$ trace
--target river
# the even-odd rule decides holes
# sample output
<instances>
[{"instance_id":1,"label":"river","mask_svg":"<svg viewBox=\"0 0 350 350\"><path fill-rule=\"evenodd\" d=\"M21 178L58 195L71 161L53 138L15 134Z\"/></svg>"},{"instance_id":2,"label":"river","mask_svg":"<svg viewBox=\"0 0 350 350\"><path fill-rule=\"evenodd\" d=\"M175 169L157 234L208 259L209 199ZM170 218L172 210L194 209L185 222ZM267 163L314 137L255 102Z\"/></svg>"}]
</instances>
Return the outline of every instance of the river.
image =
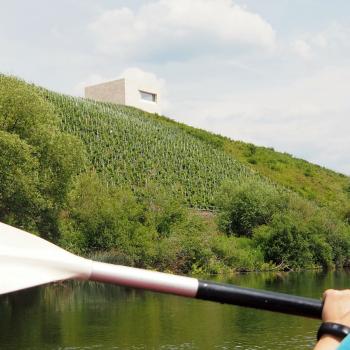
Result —
<instances>
[{"instance_id":1,"label":"river","mask_svg":"<svg viewBox=\"0 0 350 350\"><path fill-rule=\"evenodd\" d=\"M9 350L34 349L47 350L115 349L130 350L155 349L169 350L184 349L238 349L242 350L259 349L279 350L312 349L319 321L305 318L201 301L102 284L86 282L67 282L27 290L0 297L0 349ZM350 285L350 271L323 272L317 270L307 272L273 273L251 273L229 276L221 276L215 280L244 286L319 298L325 288L345 288Z\"/></svg>"}]
</instances>

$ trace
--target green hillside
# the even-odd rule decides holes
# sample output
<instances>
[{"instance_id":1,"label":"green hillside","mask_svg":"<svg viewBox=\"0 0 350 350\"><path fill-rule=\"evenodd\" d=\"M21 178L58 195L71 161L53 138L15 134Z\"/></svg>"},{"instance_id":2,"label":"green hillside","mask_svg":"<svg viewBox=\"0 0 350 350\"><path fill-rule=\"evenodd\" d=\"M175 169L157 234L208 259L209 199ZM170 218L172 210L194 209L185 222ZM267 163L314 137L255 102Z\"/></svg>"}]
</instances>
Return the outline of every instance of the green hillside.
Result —
<instances>
[{"instance_id":1,"label":"green hillside","mask_svg":"<svg viewBox=\"0 0 350 350\"><path fill-rule=\"evenodd\" d=\"M263 175L266 176L298 193L308 199L316 201L320 205L328 207L344 216L345 214L350 220L350 177L345 175L294 157L288 154L277 152L272 149L261 147L256 147L250 144L246 144L242 142L236 142L232 141L227 143L225 147L226 152L232 154L237 159Z\"/></svg>"},{"instance_id":2,"label":"green hillside","mask_svg":"<svg viewBox=\"0 0 350 350\"><path fill-rule=\"evenodd\" d=\"M102 103L46 92L45 94L49 101L53 103L62 119L62 129L81 138L87 145L92 162L108 181L114 184L141 185L151 179L169 185L177 185L192 206L200 208L213 208L213 196L223 180L260 175L299 194L307 199L316 201L319 205L327 207L343 216L350 217L350 177L344 175L294 157L288 154L277 152L270 148L258 147L251 144L233 140L182 124L173 121L167 118L152 114L130 107Z\"/></svg>"},{"instance_id":3,"label":"green hillside","mask_svg":"<svg viewBox=\"0 0 350 350\"><path fill-rule=\"evenodd\" d=\"M149 117L157 121L166 125L175 125L188 134L207 143L211 148L215 148L223 151L242 164L275 183L279 184L299 194L305 198L314 201L321 206L327 207L336 212L342 217L346 217L350 222L350 177L345 175L295 157L289 154L276 151L272 148L256 146L252 144L239 141L235 141L223 136L215 134L180 123L174 121L165 117L159 116L152 114L148 114Z\"/></svg>"},{"instance_id":4,"label":"green hillside","mask_svg":"<svg viewBox=\"0 0 350 350\"><path fill-rule=\"evenodd\" d=\"M96 102L45 92L45 96L55 107L58 114L61 118L63 130L80 138L86 144L90 159L97 171L110 183L114 185L141 186L152 180L165 186L174 187L184 195L190 205L197 208L207 209L214 207L214 196L223 180L237 180L249 177L254 177L259 181L266 181L226 153L214 147L210 147L203 141L186 133L175 124L165 124L153 119L151 115L135 108Z\"/></svg>"},{"instance_id":5,"label":"green hillside","mask_svg":"<svg viewBox=\"0 0 350 350\"><path fill-rule=\"evenodd\" d=\"M272 150L236 141L179 123L165 117L144 112L135 108L91 101L50 92L12 77L0 75L0 221L24 228L51 240L78 254L98 254L122 263L164 270L213 273L236 270L287 269L326 266L343 266L350 264L350 181L349 177Z\"/></svg>"}]
</instances>

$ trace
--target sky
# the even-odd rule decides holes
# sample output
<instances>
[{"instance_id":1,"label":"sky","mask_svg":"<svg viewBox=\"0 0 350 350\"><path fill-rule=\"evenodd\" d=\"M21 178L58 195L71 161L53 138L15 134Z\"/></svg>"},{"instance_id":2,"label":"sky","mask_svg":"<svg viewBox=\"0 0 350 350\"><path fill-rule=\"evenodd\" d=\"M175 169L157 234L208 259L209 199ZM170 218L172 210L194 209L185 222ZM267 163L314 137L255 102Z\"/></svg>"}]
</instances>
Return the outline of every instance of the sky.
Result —
<instances>
[{"instance_id":1,"label":"sky","mask_svg":"<svg viewBox=\"0 0 350 350\"><path fill-rule=\"evenodd\" d=\"M350 37L350 1L346 0L95 0L63 0L57 1L35 0L0 0L0 72L17 76L55 91L81 96L85 85L130 75L152 78L161 86L162 113L170 118L235 139L273 148L346 174L350 175Z\"/></svg>"}]
</instances>

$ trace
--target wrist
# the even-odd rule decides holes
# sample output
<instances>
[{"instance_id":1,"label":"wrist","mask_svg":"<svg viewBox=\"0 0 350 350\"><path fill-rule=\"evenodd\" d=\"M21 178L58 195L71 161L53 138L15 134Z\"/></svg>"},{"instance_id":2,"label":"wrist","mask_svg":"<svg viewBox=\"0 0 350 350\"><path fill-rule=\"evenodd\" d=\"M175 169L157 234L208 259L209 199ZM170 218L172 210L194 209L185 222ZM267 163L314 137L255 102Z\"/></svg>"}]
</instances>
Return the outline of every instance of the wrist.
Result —
<instances>
[{"instance_id":1,"label":"wrist","mask_svg":"<svg viewBox=\"0 0 350 350\"><path fill-rule=\"evenodd\" d=\"M314 350L336 350L340 343L340 340L330 335L323 335L317 343L317 344Z\"/></svg>"}]
</instances>

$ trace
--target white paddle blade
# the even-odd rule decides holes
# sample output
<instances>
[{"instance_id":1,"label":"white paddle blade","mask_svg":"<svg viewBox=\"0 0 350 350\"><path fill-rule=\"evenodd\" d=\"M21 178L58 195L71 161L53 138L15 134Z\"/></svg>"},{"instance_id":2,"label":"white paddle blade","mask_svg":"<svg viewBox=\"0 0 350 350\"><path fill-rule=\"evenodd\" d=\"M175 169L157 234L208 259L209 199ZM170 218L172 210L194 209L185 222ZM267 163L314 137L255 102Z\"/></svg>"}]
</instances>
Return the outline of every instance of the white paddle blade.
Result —
<instances>
[{"instance_id":1,"label":"white paddle blade","mask_svg":"<svg viewBox=\"0 0 350 350\"><path fill-rule=\"evenodd\" d=\"M91 273L92 265L91 261L77 256L66 251L43 239L36 236L2 223L0 223L0 294L3 294L51 282L69 279L89 279Z\"/></svg>"}]
</instances>

